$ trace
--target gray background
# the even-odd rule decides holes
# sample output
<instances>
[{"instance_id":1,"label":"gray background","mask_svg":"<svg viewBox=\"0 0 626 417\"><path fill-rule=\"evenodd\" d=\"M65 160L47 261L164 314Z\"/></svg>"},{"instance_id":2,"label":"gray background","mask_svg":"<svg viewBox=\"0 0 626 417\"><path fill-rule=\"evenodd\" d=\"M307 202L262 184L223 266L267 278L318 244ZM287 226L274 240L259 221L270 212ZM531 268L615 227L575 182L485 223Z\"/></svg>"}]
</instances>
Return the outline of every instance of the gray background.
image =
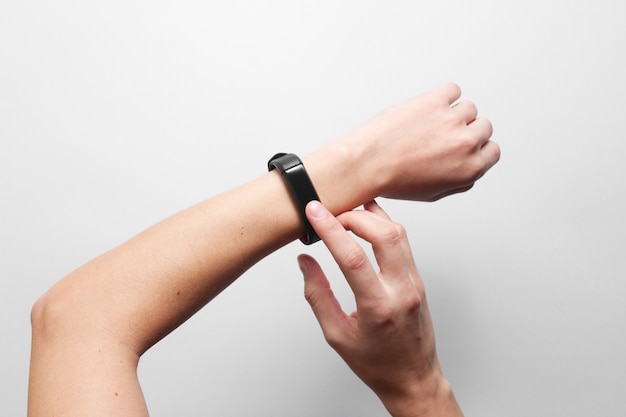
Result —
<instances>
[{"instance_id":1,"label":"gray background","mask_svg":"<svg viewBox=\"0 0 626 417\"><path fill-rule=\"evenodd\" d=\"M380 201L397 221L405 224L428 290L443 367L467 416L626 416L625 208L626 106L626 3L619 1L298 1L12 1L0 1L0 269L1 279L0 416L21 415L25 412L30 337L29 314L33 301L65 273L172 213L264 173L266 158L278 150L306 153L352 129L385 107L449 81L457 81L495 128L494 138L502 147L502 161L468 193L433 203ZM201 312L145 355L140 366L141 381L152 415L287 416L385 416L375 396L356 379L325 342L304 298L295 256L303 250L318 256L332 275L337 271L321 246L308 249L294 243L261 262ZM333 284L348 309L352 300L340 276L334 275Z\"/></svg>"}]
</instances>

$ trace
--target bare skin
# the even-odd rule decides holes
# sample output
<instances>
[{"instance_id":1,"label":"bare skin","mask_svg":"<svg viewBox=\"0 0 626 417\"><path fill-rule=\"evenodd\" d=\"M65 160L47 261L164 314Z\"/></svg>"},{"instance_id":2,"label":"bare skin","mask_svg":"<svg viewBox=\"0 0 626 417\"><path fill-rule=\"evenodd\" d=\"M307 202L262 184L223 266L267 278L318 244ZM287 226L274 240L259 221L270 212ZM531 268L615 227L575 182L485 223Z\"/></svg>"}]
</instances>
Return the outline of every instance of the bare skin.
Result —
<instances>
[{"instance_id":1,"label":"bare skin","mask_svg":"<svg viewBox=\"0 0 626 417\"><path fill-rule=\"evenodd\" d=\"M305 296L312 308L328 342L363 381L376 393L392 415L398 417L463 416L447 381L442 374L435 348L435 337L422 280L414 261L404 228L391 220L375 201L365 204L364 210L347 212L335 217L318 202L311 202L307 208L308 218L334 257L355 295L356 311L346 314L333 294L327 279L317 262L307 255L301 255L298 260L305 279ZM348 235L347 230L371 243L380 272L376 272L360 245Z\"/></svg>"},{"instance_id":2,"label":"bare skin","mask_svg":"<svg viewBox=\"0 0 626 417\"><path fill-rule=\"evenodd\" d=\"M190 317L256 262L302 234L303 224L279 174L272 171L242 186L207 200L164 220L123 244L89 262L59 281L35 303L31 315L33 333L32 342L28 413L30 417L56 415L144 416L148 411L135 373L139 357L149 348ZM499 159L499 146L489 140L492 133L490 121L477 117L476 107L467 101L456 104L461 91L455 84L448 84L387 110L358 129L303 158L307 170L325 206L335 215L348 211L379 196L426 201L433 201L450 194L467 190Z\"/></svg>"}]
</instances>

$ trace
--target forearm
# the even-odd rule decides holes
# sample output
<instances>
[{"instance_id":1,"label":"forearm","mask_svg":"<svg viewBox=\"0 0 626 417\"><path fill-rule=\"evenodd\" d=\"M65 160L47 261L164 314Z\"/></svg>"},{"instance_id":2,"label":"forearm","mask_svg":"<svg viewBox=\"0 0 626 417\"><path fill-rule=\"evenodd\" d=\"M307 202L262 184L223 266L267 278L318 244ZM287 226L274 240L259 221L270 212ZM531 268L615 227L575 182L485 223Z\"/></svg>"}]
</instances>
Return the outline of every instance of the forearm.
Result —
<instances>
[{"instance_id":1,"label":"forearm","mask_svg":"<svg viewBox=\"0 0 626 417\"><path fill-rule=\"evenodd\" d=\"M97 298L85 303L85 309L95 303L117 312L123 312L121 334L126 340L130 334L135 340L132 346L139 354L188 318L230 284L256 262L301 235L303 224L282 177L274 171L244 185L207 200L165 220L78 271L76 279L103 283L100 288L91 291ZM354 174L360 164L358 158L336 143L303 159L321 199L337 213L354 208L370 198L371 180L368 187L360 183L364 178Z\"/></svg>"},{"instance_id":2,"label":"forearm","mask_svg":"<svg viewBox=\"0 0 626 417\"><path fill-rule=\"evenodd\" d=\"M44 411L51 412L102 410L117 403L126 412L145 408L134 372L138 358L147 349L191 316L256 262L278 248L294 240L302 233L303 225L283 180L277 172L270 172L247 184L212 198L160 222L127 242L93 260L62 279L41 298L33 309L33 344L29 393L29 415L34 416ZM358 184L358 176L344 175L343 171L357 169L357 158L348 155L344 148L336 145L303 159L322 201L326 199L335 210L347 210L363 202L367 195ZM103 379L112 387L107 390L96 389ZM118 401L122 391L125 398L133 401ZM84 391L89 385L95 389ZM95 375L99 381L90 381Z\"/></svg>"}]
</instances>

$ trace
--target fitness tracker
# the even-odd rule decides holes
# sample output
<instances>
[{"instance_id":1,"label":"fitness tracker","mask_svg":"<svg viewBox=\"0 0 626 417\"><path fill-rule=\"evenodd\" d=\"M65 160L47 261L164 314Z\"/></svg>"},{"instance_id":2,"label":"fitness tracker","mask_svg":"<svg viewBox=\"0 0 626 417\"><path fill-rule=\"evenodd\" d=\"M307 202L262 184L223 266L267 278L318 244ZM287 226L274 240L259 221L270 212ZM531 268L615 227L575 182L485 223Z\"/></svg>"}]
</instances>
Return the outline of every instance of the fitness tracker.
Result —
<instances>
[{"instance_id":1,"label":"fitness tracker","mask_svg":"<svg viewBox=\"0 0 626 417\"><path fill-rule=\"evenodd\" d=\"M302 162L298 156L292 153L278 153L271 158L268 162L268 171L278 169L287 185L293 199L304 222L305 228L305 234L299 238L307 246L320 240L305 214L305 208L308 203L313 200L319 200L317 193L308 175Z\"/></svg>"}]
</instances>

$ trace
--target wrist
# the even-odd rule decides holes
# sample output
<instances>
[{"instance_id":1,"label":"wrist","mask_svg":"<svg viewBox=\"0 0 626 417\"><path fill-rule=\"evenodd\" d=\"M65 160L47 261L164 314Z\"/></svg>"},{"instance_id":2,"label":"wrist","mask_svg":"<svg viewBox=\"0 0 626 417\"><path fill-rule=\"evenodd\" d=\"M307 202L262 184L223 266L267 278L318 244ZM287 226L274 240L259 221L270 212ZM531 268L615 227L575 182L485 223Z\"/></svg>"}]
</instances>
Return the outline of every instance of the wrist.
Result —
<instances>
[{"instance_id":1,"label":"wrist","mask_svg":"<svg viewBox=\"0 0 626 417\"><path fill-rule=\"evenodd\" d=\"M310 177L324 205L335 215L352 209L367 202L380 195L383 189L380 172L374 165L377 161L364 145L353 138L347 137L328 144L302 159Z\"/></svg>"},{"instance_id":2,"label":"wrist","mask_svg":"<svg viewBox=\"0 0 626 417\"><path fill-rule=\"evenodd\" d=\"M447 380L443 375L439 374L430 379L428 382L421 382L414 387L408 389L403 392L378 396L393 417L462 417L463 415L454 395L451 386Z\"/></svg>"}]
</instances>

